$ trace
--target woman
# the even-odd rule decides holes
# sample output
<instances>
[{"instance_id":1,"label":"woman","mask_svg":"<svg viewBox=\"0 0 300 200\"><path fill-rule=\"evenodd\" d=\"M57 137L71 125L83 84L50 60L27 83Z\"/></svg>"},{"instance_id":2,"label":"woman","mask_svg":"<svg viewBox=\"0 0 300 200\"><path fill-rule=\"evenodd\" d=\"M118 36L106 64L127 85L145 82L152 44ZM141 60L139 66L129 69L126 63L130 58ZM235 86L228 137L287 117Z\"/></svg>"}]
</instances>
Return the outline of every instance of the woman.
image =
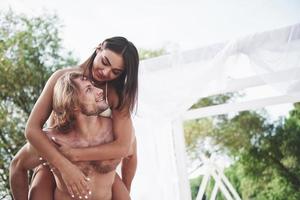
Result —
<instances>
[{"instance_id":1,"label":"woman","mask_svg":"<svg viewBox=\"0 0 300 200\"><path fill-rule=\"evenodd\" d=\"M134 108L137 99L138 79L138 68L139 62L138 53L136 47L124 37L114 37L105 40L84 63L77 67L59 70L52 74L45 86L30 115L26 126L25 135L29 142L39 151L41 156L49 162L54 167L59 170L70 194L76 196L85 196L88 192L88 178L71 162L66 157L74 161L101 160L118 159L126 157L130 147L134 138L132 123L130 115ZM96 86L102 88L107 95L109 105L112 111L113 125L113 129L116 139L111 143L99 146L82 149L74 149L62 148L61 150L64 154L60 153L57 149L54 144L49 141L42 131L43 126L52 112L52 102L53 88L56 81L61 75L69 71L73 71L74 69L81 70L92 80ZM50 191L46 180L47 172L43 170L36 174L32 184L34 188L33 197ZM116 183L120 182L119 177L116 177ZM118 183L116 187L121 187ZM46 184L46 186L39 187Z\"/></svg>"}]
</instances>

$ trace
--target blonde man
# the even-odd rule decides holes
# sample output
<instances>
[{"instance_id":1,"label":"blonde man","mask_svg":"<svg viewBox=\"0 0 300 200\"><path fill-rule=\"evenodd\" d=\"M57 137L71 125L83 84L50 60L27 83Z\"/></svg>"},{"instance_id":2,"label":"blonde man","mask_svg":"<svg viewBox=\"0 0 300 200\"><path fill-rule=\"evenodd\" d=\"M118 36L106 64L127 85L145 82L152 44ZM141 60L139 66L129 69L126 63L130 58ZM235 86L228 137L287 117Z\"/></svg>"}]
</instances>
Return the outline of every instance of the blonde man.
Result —
<instances>
[{"instance_id":1,"label":"blonde man","mask_svg":"<svg viewBox=\"0 0 300 200\"><path fill-rule=\"evenodd\" d=\"M53 105L55 127L44 130L48 137L60 144L68 145L73 148L80 148L94 146L106 143L113 141L114 137L112 130L112 122L111 118L98 117L99 114L109 107L104 100L102 89L97 88L79 72L69 72L59 78L54 88ZM83 161L74 163L81 169L89 180L89 192L83 196L70 196L68 191L58 170L52 169L55 178L56 186L54 194L54 199L65 200L77 199L108 200L112 200L112 188L115 178L115 168L121 160L111 160L109 161ZM38 153L28 142L17 154L10 169L10 183L12 192L15 199L27 199L28 195L28 186L25 192L23 188L27 185L28 178L26 173L28 169L32 169L41 164ZM122 197L122 199L130 199L129 194Z\"/></svg>"}]
</instances>

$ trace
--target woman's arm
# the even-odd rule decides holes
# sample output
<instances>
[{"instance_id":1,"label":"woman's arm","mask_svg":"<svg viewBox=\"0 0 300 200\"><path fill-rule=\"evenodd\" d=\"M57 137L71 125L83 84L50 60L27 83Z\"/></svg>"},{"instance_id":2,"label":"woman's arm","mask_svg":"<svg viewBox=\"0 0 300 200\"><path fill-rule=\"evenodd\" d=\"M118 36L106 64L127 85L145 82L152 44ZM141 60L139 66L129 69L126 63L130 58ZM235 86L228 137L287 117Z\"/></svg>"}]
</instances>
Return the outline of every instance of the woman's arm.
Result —
<instances>
[{"instance_id":1,"label":"woman's arm","mask_svg":"<svg viewBox=\"0 0 300 200\"><path fill-rule=\"evenodd\" d=\"M102 160L121 159L127 156L131 145L133 140L133 127L131 117L129 110L129 106L125 106L121 109L115 109L117 104L118 106L118 96L113 88L109 87L109 92L108 97L110 106L114 109L112 109L112 119L113 121L112 126L113 132L115 139L113 142L99 145L93 147L79 148L74 148L64 147L60 148L61 153L66 156L69 160L74 161L81 161Z\"/></svg>"},{"instance_id":2,"label":"woman's arm","mask_svg":"<svg viewBox=\"0 0 300 200\"><path fill-rule=\"evenodd\" d=\"M132 143L133 133L133 127L131 118L129 113L125 113L117 110L113 110L113 132L115 136L115 140L113 142L99 145L98 146L83 148L73 149L69 149L63 150L63 154L67 156L70 160L75 161L80 161L101 160L120 159L127 156Z\"/></svg>"},{"instance_id":3,"label":"woman's arm","mask_svg":"<svg viewBox=\"0 0 300 200\"><path fill-rule=\"evenodd\" d=\"M137 151L136 142L136 138L134 138L134 142L133 143L128 157L123 158L122 163L121 174L122 172L122 180L128 191L130 193L132 181L135 175L137 166Z\"/></svg>"},{"instance_id":4,"label":"woman's arm","mask_svg":"<svg viewBox=\"0 0 300 200\"><path fill-rule=\"evenodd\" d=\"M88 193L87 188L86 178L84 174L58 151L55 146L47 137L43 132L42 129L52 110L52 106L53 90L55 84L58 78L66 72L75 69L65 69L56 71L49 79L46 84L31 113L28 120L25 131L25 135L28 140L33 147L39 152L39 154L56 168L59 170L70 194L73 195L78 193L83 195Z\"/></svg>"},{"instance_id":5,"label":"woman's arm","mask_svg":"<svg viewBox=\"0 0 300 200\"><path fill-rule=\"evenodd\" d=\"M34 107L28 119L25 131L25 135L29 142L39 151L40 155L54 166L59 169L64 164L65 158L61 155L43 132L42 129L52 110L52 105L53 89L56 81L64 72L63 70L59 70L52 75L47 82L42 92L34 106Z\"/></svg>"},{"instance_id":6,"label":"woman's arm","mask_svg":"<svg viewBox=\"0 0 300 200\"><path fill-rule=\"evenodd\" d=\"M112 188L112 200L131 200L129 193L129 192L126 187L117 173L116 173L114 182Z\"/></svg>"}]
</instances>

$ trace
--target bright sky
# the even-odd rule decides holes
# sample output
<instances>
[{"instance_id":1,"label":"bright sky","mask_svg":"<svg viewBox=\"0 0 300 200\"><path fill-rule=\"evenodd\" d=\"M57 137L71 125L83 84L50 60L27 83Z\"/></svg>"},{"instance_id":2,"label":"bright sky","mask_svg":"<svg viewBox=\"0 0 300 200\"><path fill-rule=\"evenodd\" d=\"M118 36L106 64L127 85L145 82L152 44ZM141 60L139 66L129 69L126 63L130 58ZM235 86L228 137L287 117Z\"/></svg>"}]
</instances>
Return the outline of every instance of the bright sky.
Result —
<instances>
[{"instance_id":1,"label":"bright sky","mask_svg":"<svg viewBox=\"0 0 300 200\"><path fill-rule=\"evenodd\" d=\"M71 50L82 60L88 56L96 45L106 38L117 35L121 35L126 37L130 40L135 43L138 48L150 48L154 49L164 47L170 49L190 49L205 45L211 44L248 34L282 27L300 22L300 1L296 0L228 0L224 1L212 0L128 0L111 0L107 1L99 0L79 0L75 1L69 0L0 0L0 10L6 9L10 6L14 10L32 15L42 15L46 11L49 13L57 13L64 26L61 32L66 48Z\"/></svg>"},{"instance_id":2,"label":"bright sky","mask_svg":"<svg viewBox=\"0 0 300 200\"><path fill-rule=\"evenodd\" d=\"M300 22L300 0L228 0L224 1L220 0L128 0L109 0L105 1L101 0L79 0L75 1L71 0L0 0L0 11L10 7L15 11L31 15L41 15L46 12L49 13L56 13L59 17L64 27L61 32L65 47L70 50L83 61L89 56L95 46L108 37L119 35L127 37L130 40L139 48L155 49L164 47L171 51L175 49L180 50L191 49L206 45L212 44L253 33L279 28ZM292 105L278 105L278 114L282 114L282 109L286 113Z\"/></svg>"}]
</instances>

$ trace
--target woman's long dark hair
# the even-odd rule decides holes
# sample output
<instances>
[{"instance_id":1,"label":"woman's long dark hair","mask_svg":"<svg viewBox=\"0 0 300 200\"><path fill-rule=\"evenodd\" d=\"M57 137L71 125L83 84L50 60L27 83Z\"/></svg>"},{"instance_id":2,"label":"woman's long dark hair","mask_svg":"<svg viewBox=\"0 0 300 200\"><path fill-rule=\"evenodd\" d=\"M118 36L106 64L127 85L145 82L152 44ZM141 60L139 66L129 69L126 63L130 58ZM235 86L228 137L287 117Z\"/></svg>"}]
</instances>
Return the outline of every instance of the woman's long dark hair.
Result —
<instances>
[{"instance_id":1,"label":"woman's long dark hair","mask_svg":"<svg viewBox=\"0 0 300 200\"><path fill-rule=\"evenodd\" d=\"M101 49L108 49L122 56L124 64L124 70L120 76L116 79L110 82L116 90L119 100L116 109L122 109L125 107L129 107L129 111L132 112L134 109L137 102L138 88L138 77L139 57L138 52L134 44L123 37L112 37L112 38L105 39L101 45ZM91 72L94 60L97 54L95 50L91 56L82 64L79 66L83 67L84 71L89 70L89 76L91 76Z\"/></svg>"}]
</instances>

